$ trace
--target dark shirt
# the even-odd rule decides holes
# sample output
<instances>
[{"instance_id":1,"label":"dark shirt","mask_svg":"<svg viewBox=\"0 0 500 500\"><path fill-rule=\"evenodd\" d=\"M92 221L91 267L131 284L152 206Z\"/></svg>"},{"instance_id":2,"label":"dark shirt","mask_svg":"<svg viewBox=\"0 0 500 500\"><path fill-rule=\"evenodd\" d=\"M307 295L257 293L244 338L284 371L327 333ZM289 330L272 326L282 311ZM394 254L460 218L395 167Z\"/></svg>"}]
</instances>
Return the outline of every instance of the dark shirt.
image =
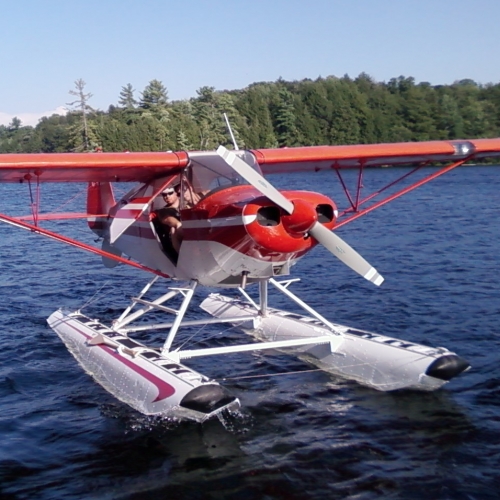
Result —
<instances>
[{"instance_id":1,"label":"dark shirt","mask_svg":"<svg viewBox=\"0 0 500 500\"><path fill-rule=\"evenodd\" d=\"M179 208L169 207L165 207L156 211L157 215L161 221L165 220L168 217L174 217L180 221L181 220L180 213L178 209Z\"/></svg>"}]
</instances>

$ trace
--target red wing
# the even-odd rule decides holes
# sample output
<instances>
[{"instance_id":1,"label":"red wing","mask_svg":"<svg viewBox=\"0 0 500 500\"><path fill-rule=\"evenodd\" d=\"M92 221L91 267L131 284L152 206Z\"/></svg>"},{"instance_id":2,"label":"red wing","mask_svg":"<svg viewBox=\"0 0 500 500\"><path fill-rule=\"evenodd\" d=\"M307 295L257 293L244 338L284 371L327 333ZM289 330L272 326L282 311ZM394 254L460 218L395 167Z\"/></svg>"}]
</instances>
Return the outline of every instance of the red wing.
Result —
<instances>
[{"instance_id":1,"label":"red wing","mask_svg":"<svg viewBox=\"0 0 500 500\"><path fill-rule=\"evenodd\" d=\"M160 176L170 174L172 170L186 167L189 161L188 154L184 152L147 152L143 153L54 153L32 154L0 154L0 182L23 182L29 180L36 182L144 182Z\"/></svg>"},{"instance_id":2,"label":"red wing","mask_svg":"<svg viewBox=\"0 0 500 500\"><path fill-rule=\"evenodd\" d=\"M369 166L391 165L438 161L454 161L468 157L477 159L492 156L500 156L500 139L476 139L478 140L414 142L387 144L337 146L323 146L252 150L264 174L300 171L311 171ZM189 162L189 154L185 152L147 152L143 153L54 153L32 154L0 154L0 182L21 182L28 180L43 182L143 182L168 173L177 168L185 168Z\"/></svg>"},{"instance_id":3,"label":"red wing","mask_svg":"<svg viewBox=\"0 0 500 500\"><path fill-rule=\"evenodd\" d=\"M491 139L415 142L384 144L350 145L340 146L322 146L252 150L264 174L322 170L329 169L353 168L430 162L440 162L476 159L487 157L500 156L500 138Z\"/></svg>"}]
</instances>

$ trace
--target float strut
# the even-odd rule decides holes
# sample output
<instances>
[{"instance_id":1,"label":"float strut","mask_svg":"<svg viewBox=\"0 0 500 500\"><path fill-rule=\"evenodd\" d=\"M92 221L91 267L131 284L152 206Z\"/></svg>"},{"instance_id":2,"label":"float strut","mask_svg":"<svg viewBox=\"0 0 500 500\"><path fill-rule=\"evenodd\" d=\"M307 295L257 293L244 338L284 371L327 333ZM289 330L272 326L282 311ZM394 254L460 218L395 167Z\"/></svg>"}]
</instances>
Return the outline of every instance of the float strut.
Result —
<instances>
[{"instance_id":1,"label":"float strut","mask_svg":"<svg viewBox=\"0 0 500 500\"><path fill-rule=\"evenodd\" d=\"M161 352L162 355L167 355L169 351L174 339L177 332L182 322L182 320L189 305L197 285L197 281L192 280L186 288L181 288L177 289L184 297L183 301L178 311L175 319L170 330Z\"/></svg>"},{"instance_id":2,"label":"float strut","mask_svg":"<svg viewBox=\"0 0 500 500\"><path fill-rule=\"evenodd\" d=\"M266 316L267 314L268 298L268 280L263 280L259 282L259 297L260 313L262 316Z\"/></svg>"}]
</instances>

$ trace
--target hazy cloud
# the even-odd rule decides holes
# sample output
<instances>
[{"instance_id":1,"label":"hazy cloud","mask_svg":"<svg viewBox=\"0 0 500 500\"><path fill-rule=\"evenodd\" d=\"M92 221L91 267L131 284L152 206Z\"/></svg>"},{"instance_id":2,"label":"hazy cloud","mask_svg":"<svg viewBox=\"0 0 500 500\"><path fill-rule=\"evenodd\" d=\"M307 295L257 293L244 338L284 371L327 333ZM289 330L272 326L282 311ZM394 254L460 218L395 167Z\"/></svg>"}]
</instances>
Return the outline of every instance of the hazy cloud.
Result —
<instances>
[{"instance_id":1,"label":"hazy cloud","mask_svg":"<svg viewBox=\"0 0 500 500\"><path fill-rule=\"evenodd\" d=\"M20 119L22 123L22 126L36 126L39 120L44 116L48 117L54 114L64 115L69 111L64 106L60 106L53 110L39 113L28 113L10 114L4 113L0 111L0 125L7 125L11 123L13 118L16 117Z\"/></svg>"}]
</instances>

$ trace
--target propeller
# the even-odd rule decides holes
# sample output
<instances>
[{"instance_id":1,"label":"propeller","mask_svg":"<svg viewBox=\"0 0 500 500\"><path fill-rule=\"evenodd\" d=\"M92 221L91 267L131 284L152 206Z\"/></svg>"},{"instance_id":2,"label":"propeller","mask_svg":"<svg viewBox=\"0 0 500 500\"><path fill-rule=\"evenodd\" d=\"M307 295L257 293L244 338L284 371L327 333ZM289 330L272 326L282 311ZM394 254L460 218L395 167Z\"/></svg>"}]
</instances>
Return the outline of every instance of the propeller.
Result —
<instances>
[{"instance_id":1,"label":"propeller","mask_svg":"<svg viewBox=\"0 0 500 500\"><path fill-rule=\"evenodd\" d=\"M358 274L378 286L384 281L384 278L358 253L338 236L317 221L308 232L314 238L336 257ZM223 146L219 146L217 153L225 162L243 178L271 201L284 210L287 214L291 215L294 210L294 204L289 200L280 192L270 184L252 167L233 152L227 149Z\"/></svg>"}]
</instances>

